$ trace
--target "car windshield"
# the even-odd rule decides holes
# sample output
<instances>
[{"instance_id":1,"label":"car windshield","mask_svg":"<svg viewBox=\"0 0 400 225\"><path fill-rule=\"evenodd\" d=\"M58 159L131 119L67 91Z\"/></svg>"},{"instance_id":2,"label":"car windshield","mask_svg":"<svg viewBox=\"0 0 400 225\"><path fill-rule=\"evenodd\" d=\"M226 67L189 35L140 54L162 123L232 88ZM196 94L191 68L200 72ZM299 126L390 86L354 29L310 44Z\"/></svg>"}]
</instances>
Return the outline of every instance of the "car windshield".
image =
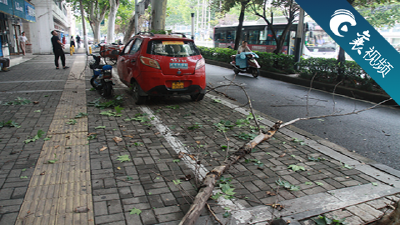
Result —
<instances>
[{"instance_id":1,"label":"car windshield","mask_svg":"<svg viewBox=\"0 0 400 225\"><path fill-rule=\"evenodd\" d=\"M185 41L181 40L177 41L163 40L153 40L151 41L150 41L148 46L147 51L148 54L174 57L185 57L189 56L200 55L200 53L192 41Z\"/></svg>"}]
</instances>

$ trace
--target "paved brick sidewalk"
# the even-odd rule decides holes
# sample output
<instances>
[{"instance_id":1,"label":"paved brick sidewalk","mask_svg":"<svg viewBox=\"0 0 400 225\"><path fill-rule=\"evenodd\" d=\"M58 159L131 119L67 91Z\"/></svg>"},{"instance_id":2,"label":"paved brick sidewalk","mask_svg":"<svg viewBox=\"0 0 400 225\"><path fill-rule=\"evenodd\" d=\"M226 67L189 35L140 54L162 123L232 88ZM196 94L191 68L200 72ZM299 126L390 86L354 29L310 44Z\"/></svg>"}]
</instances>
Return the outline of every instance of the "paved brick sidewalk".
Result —
<instances>
[{"instance_id":1,"label":"paved brick sidewalk","mask_svg":"<svg viewBox=\"0 0 400 225\"><path fill-rule=\"evenodd\" d=\"M90 71L86 69L86 101L90 106L86 107L89 159L83 172L90 170L91 190L93 206L88 205L89 213L74 213L75 217L85 214L86 221L81 218L78 224L177 224L187 211L200 185L195 178L200 178L249 140L254 134L255 128L246 110L219 96L210 95L200 102L192 102L189 97L157 98L140 107L134 104L127 88L116 82L114 99L101 99L98 93L90 90ZM377 218L400 196L400 181L398 172L382 166L366 164L364 159L338 146L293 127L281 129L270 141L258 145L246 159L232 167L218 186L224 188L224 193L217 186L215 196L207 202L221 220L230 224L264 224L272 218L281 216L295 224L314 224L312 219L319 215L337 216L352 224L364 224ZM24 140L29 136L34 137L39 129L47 133L55 117L56 107L64 101L60 101L70 71L53 71L52 56L39 56L17 66L5 76L0 72L0 109L5 121L12 120L22 127L0 127L0 224L15 223L28 187L32 185L32 177L41 152L47 142L42 139L25 145ZM40 103L23 105L2 105L18 97L26 98ZM208 211L204 210L198 224L216 224ZM257 112L263 126L270 126L277 120ZM48 216L51 212L45 212L39 215L19 215L23 218ZM65 148L59 158L74 152L75 148ZM72 201L69 208L73 209L81 205ZM78 190L71 187L65 191L72 194ZM123 108L105 107L112 103ZM77 86L77 93L81 93L83 87ZM74 126L82 126L78 124L68 126L72 131ZM79 56L69 56L68 60L72 60ZM72 108L64 111L73 110L74 116L77 111ZM54 165L62 165L57 160ZM17 76L10 76L14 72Z\"/></svg>"}]
</instances>

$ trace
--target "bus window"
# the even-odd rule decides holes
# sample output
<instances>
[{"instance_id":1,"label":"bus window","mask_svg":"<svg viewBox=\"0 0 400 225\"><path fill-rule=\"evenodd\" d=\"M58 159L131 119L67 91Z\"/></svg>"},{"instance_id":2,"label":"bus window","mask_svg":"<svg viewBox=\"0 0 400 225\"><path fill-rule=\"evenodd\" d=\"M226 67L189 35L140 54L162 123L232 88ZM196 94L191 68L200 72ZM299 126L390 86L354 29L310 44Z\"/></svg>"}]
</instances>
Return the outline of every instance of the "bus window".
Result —
<instances>
[{"instance_id":1,"label":"bus window","mask_svg":"<svg viewBox=\"0 0 400 225\"><path fill-rule=\"evenodd\" d=\"M339 48L333 39L323 30L317 25L315 25L313 30L305 32L305 49L303 49L304 58L305 57L314 57L333 58L337 57L337 55Z\"/></svg>"},{"instance_id":2,"label":"bus window","mask_svg":"<svg viewBox=\"0 0 400 225\"><path fill-rule=\"evenodd\" d=\"M248 43L251 44L259 44L258 38L259 38L260 31L258 30L253 30L249 31L249 36Z\"/></svg>"},{"instance_id":3,"label":"bus window","mask_svg":"<svg viewBox=\"0 0 400 225\"><path fill-rule=\"evenodd\" d=\"M266 44L267 36L267 31L265 30L261 30L259 35L259 39L260 43L258 44Z\"/></svg>"}]
</instances>

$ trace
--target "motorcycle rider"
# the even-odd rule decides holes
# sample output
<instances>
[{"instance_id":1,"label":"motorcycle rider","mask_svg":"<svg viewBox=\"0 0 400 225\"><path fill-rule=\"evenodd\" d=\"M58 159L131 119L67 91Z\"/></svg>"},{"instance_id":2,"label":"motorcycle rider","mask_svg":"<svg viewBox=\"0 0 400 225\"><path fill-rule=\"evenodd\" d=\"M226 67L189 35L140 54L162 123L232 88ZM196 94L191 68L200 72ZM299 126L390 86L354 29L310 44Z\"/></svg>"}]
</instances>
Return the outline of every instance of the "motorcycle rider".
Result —
<instances>
[{"instance_id":1,"label":"motorcycle rider","mask_svg":"<svg viewBox=\"0 0 400 225\"><path fill-rule=\"evenodd\" d=\"M242 41L242 45L240 46L239 46L236 57L236 65L240 68L246 68L248 65L247 61L246 56L241 54L243 52L252 52L248 46L247 45L247 41Z\"/></svg>"},{"instance_id":2,"label":"motorcycle rider","mask_svg":"<svg viewBox=\"0 0 400 225\"><path fill-rule=\"evenodd\" d=\"M240 46L239 47L237 53L238 54L242 53L243 52L252 52L248 46L247 45L247 41L242 41L242 45Z\"/></svg>"}]
</instances>

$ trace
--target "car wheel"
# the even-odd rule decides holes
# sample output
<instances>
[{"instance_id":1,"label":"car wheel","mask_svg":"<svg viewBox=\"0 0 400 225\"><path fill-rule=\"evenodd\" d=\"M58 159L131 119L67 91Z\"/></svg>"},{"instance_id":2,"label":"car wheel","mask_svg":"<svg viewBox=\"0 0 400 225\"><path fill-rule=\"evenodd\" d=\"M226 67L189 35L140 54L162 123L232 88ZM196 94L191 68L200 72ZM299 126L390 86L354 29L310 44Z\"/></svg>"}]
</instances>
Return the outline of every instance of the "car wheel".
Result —
<instances>
[{"instance_id":1,"label":"car wheel","mask_svg":"<svg viewBox=\"0 0 400 225\"><path fill-rule=\"evenodd\" d=\"M256 78L258 77L260 73L258 68L253 68L252 71L252 75L255 79Z\"/></svg>"},{"instance_id":2,"label":"car wheel","mask_svg":"<svg viewBox=\"0 0 400 225\"><path fill-rule=\"evenodd\" d=\"M102 86L101 95L104 97L110 97L112 94L112 89L113 91L112 84L111 82L105 82L103 79L102 82Z\"/></svg>"},{"instance_id":3,"label":"car wheel","mask_svg":"<svg viewBox=\"0 0 400 225\"><path fill-rule=\"evenodd\" d=\"M195 101L199 101L203 100L203 99L205 95L206 94L197 93L199 94L196 94L190 95L192 100Z\"/></svg>"},{"instance_id":4,"label":"car wheel","mask_svg":"<svg viewBox=\"0 0 400 225\"><path fill-rule=\"evenodd\" d=\"M140 96L139 92L140 88L139 84L137 82L133 82L132 85L132 87L133 97L136 105L140 105L145 103L146 99L146 97L144 96Z\"/></svg>"}]
</instances>

